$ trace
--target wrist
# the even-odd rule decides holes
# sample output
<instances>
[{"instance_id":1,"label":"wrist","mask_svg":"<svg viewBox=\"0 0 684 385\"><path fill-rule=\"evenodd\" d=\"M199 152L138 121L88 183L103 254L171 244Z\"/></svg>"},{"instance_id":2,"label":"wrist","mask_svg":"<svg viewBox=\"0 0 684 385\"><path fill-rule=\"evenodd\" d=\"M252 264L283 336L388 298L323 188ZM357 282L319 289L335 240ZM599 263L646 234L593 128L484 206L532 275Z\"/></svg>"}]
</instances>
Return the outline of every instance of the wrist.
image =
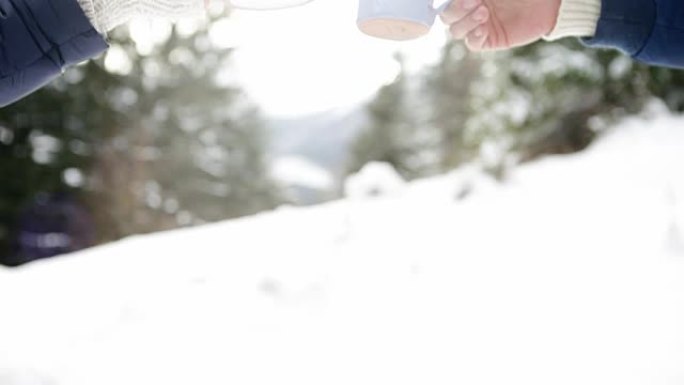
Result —
<instances>
[{"instance_id":1,"label":"wrist","mask_svg":"<svg viewBox=\"0 0 684 385\"><path fill-rule=\"evenodd\" d=\"M544 36L544 40L556 40L565 37L573 36L580 37L589 37L595 34L601 11L601 0L561 0L557 18L555 25L549 34Z\"/></svg>"}]
</instances>

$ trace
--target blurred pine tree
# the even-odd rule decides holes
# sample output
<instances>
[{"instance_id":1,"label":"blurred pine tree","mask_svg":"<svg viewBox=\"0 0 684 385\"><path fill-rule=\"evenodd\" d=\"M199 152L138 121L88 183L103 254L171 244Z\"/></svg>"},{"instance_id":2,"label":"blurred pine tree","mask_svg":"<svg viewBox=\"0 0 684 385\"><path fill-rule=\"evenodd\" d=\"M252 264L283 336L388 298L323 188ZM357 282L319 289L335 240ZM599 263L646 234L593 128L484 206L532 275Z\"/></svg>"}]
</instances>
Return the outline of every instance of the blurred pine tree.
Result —
<instances>
[{"instance_id":1,"label":"blurred pine tree","mask_svg":"<svg viewBox=\"0 0 684 385\"><path fill-rule=\"evenodd\" d=\"M582 150L592 142L601 127L591 124L597 121L610 122L622 116L639 112L654 97L664 99L673 110L682 110L683 75L681 71L644 66L615 51L588 49L572 38L555 43L541 42L517 49L485 56L482 68L483 75L474 87L472 103L475 113L468 122L467 130L470 144L480 148L480 154L493 169L503 167L507 164L528 161L547 154L563 154Z\"/></svg>"},{"instance_id":2,"label":"blurred pine tree","mask_svg":"<svg viewBox=\"0 0 684 385\"><path fill-rule=\"evenodd\" d=\"M505 52L478 54L468 54L460 42L447 42L438 63L418 75L409 75L402 70L395 81L381 89L367 107L371 123L359 137L353 149L351 171L357 170L364 164L372 160L391 163L407 178L431 175L437 171L446 171L473 160L500 178L509 166L545 155L572 153L586 148L606 125L618 118L641 111L647 102L654 98L662 99L672 111L684 111L684 71L645 66L615 51L589 49L571 38L555 43L542 42ZM416 83L423 84L419 94L412 86Z\"/></svg>"},{"instance_id":3,"label":"blurred pine tree","mask_svg":"<svg viewBox=\"0 0 684 385\"><path fill-rule=\"evenodd\" d=\"M104 100L104 91L118 82L117 77L105 72L98 63L92 62L85 65L70 69L59 79L49 86L21 101L0 110L0 125L4 134L0 146L0 233L0 263L17 264L31 257L22 254L20 241L22 230L18 223L20 215L31 206L37 196L67 195L77 200L88 191L86 176L93 165L93 156L97 144L110 122L114 121L117 114Z\"/></svg>"},{"instance_id":4,"label":"blurred pine tree","mask_svg":"<svg viewBox=\"0 0 684 385\"><path fill-rule=\"evenodd\" d=\"M260 114L238 87L220 84L218 78L222 71L229 71L231 51L218 49L211 44L206 27L199 27L194 33L182 34L172 28L169 37L151 51L140 54L125 28L110 34L111 49L108 54L117 55L127 68L109 68L106 57L70 69L54 83L22 101L0 111L0 263L16 264L30 260L32 256L22 255L17 245L21 240L20 218L36 197L55 194L68 194L81 202L92 218L96 244L111 241L130 235L219 220L253 213L273 207L279 202L279 194L269 177L266 155L267 139Z\"/></svg>"},{"instance_id":5,"label":"blurred pine tree","mask_svg":"<svg viewBox=\"0 0 684 385\"><path fill-rule=\"evenodd\" d=\"M399 73L393 82L382 87L367 107L368 124L362 130L351 146L351 151L347 174L356 173L366 164L372 161L385 162L391 164L404 178L411 179L425 174L425 168L429 167L421 156L422 146L426 141L422 139L419 124L419 116L412 101L412 79L406 72L403 58L398 54L395 59L399 65Z\"/></svg>"},{"instance_id":6,"label":"blurred pine tree","mask_svg":"<svg viewBox=\"0 0 684 385\"><path fill-rule=\"evenodd\" d=\"M481 61L478 56L468 52L462 44L451 40L443 48L441 58L437 64L431 67L425 72L422 93L425 97L420 99L428 103L428 115L423 129L434 131L436 141L434 145L436 152L439 171L446 171L454 168L474 158L474 148L470 147L466 137L466 123L473 114L471 103L471 87L479 78Z\"/></svg>"}]
</instances>

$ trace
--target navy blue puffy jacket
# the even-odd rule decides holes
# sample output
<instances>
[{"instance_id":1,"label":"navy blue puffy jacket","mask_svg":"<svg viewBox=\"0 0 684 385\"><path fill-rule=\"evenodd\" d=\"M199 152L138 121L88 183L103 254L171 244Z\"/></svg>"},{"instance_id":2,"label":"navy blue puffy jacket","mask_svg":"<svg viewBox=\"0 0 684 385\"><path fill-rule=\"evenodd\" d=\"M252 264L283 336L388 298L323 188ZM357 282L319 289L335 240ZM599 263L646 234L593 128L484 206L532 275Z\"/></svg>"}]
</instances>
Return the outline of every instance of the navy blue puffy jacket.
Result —
<instances>
[{"instance_id":1,"label":"navy blue puffy jacket","mask_svg":"<svg viewBox=\"0 0 684 385\"><path fill-rule=\"evenodd\" d=\"M0 0L0 107L13 102L43 86L62 72L64 68L100 54L108 47L101 35L94 30L76 0Z\"/></svg>"},{"instance_id":2,"label":"navy blue puffy jacket","mask_svg":"<svg viewBox=\"0 0 684 385\"><path fill-rule=\"evenodd\" d=\"M593 38L583 40L586 44L596 47L618 48L625 53L645 63L676 68L684 68L684 0L602 0L602 10L596 34Z\"/></svg>"}]
</instances>

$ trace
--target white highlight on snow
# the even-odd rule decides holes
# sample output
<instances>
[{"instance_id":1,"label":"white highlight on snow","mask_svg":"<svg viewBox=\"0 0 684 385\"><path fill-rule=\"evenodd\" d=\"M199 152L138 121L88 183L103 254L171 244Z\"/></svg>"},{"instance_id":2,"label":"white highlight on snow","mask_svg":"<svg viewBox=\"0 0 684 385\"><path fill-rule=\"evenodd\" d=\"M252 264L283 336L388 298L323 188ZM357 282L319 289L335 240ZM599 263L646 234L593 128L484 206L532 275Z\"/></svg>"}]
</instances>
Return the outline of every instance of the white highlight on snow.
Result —
<instances>
[{"instance_id":1,"label":"white highlight on snow","mask_svg":"<svg viewBox=\"0 0 684 385\"><path fill-rule=\"evenodd\" d=\"M399 194L405 189L406 183L396 170L390 164L381 162L370 162L363 167L359 172L347 178L344 186L345 196L352 199L358 199L379 197Z\"/></svg>"},{"instance_id":2,"label":"white highlight on snow","mask_svg":"<svg viewBox=\"0 0 684 385\"><path fill-rule=\"evenodd\" d=\"M334 184L334 179L328 171L321 167L299 156L286 156L277 159L273 162L272 171L272 175L274 179L288 186L298 186L311 188L319 190L331 190Z\"/></svg>"},{"instance_id":3,"label":"white highlight on snow","mask_svg":"<svg viewBox=\"0 0 684 385\"><path fill-rule=\"evenodd\" d=\"M471 170L409 184L403 194L369 200L346 200L310 208L290 208L239 220L198 228L140 237L16 270L0 269L0 379L3 385L119 385L320 384L607 385L681 385L684 381L684 250L672 247L671 237L682 237L684 189L684 118L630 119L582 154L549 158L520 168L504 185L494 185ZM474 181L474 192L463 200L453 196L465 180Z\"/></svg>"}]
</instances>

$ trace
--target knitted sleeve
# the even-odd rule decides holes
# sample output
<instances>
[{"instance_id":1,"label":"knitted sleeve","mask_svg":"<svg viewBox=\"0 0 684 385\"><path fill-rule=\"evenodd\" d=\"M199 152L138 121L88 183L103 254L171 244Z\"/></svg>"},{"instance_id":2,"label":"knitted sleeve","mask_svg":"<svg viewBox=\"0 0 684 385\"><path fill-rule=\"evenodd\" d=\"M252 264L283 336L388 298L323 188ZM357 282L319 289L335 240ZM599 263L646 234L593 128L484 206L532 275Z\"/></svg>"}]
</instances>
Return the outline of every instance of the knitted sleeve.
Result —
<instances>
[{"instance_id":1,"label":"knitted sleeve","mask_svg":"<svg viewBox=\"0 0 684 385\"><path fill-rule=\"evenodd\" d=\"M187 17L198 17L202 15L204 11L204 0L78 0L84 12L97 31L103 34L127 22L136 17L143 17L176 20Z\"/></svg>"},{"instance_id":2,"label":"knitted sleeve","mask_svg":"<svg viewBox=\"0 0 684 385\"><path fill-rule=\"evenodd\" d=\"M573 36L580 37L589 37L594 36L601 13L601 0L562 0L556 25L554 29L549 35L545 36L545 40L556 40L565 37Z\"/></svg>"}]
</instances>

